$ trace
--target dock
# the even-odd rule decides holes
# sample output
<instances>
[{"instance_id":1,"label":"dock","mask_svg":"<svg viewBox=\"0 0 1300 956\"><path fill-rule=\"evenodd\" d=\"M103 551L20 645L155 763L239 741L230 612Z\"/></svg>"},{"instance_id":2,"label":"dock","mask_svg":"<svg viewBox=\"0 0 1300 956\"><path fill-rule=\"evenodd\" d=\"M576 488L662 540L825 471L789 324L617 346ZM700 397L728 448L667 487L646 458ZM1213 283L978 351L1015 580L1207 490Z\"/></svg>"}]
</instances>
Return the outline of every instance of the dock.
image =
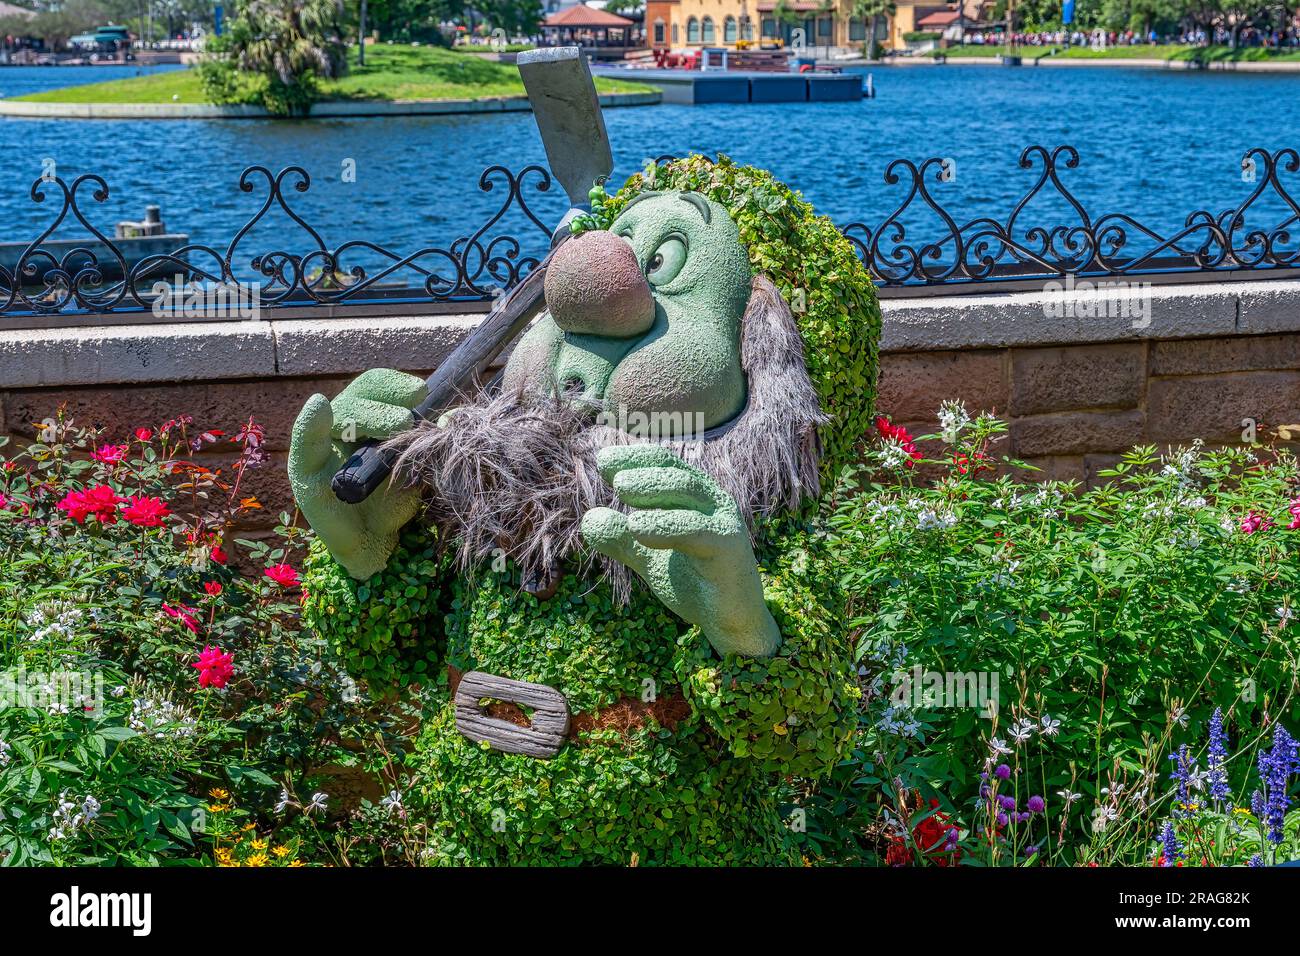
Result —
<instances>
[{"instance_id":1,"label":"dock","mask_svg":"<svg viewBox=\"0 0 1300 956\"><path fill-rule=\"evenodd\" d=\"M726 70L634 69L604 68L593 62L593 73L606 77L646 83L662 90L663 103L694 105L728 103L839 102L860 100L863 96L863 80L861 74L820 72L794 73Z\"/></svg>"}]
</instances>

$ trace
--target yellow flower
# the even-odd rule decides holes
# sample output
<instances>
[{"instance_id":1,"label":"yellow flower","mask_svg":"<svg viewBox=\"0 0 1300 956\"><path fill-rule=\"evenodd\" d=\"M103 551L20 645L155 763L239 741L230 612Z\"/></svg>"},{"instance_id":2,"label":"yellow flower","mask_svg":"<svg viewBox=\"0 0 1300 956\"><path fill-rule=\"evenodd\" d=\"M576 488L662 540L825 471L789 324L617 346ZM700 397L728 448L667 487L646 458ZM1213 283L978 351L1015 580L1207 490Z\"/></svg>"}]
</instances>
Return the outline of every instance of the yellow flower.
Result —
<instances>
[{"instance_id":1,"label":"yellow flower","mask_svg":"<svg viewBox=\"0 0 1300 956\"><path fill-rule=\"evenodd\" d=\"M263 853L256 853L248 858L246 861L246 865L250 867L261 867L266 866L269 861L268 857Z\"/></svg>"},{"instance_id":2,"label":"yellow flower","mask_svg":"<svg viewBox=\"0 0 1300 956\"><path fill-rule=\"evenodd\" d=\"M289 867L302 867L306 865L300 860L295 859L288 864Z\"/></svg>"},{"instance_id":3,"label":"yellow flower","mask_svg":"<svg viewBox=\"0 0 1300 956\"><path fill-rule=\"evenodd\" d=\"M253 849L264 850L267 846L267 842L265 839L255 838L252 842Z\"/></svg>"},{"instance_id":4,"label":"yellow flower","mask_svg":"<svg viewBox=\"0 0 1300 956\"><path fill-rule=\"evenodd\" d=\"M219 866L230 866L235 865L230 851L225 848L219 848L214 851L214 858Z\"/></svg>"},{"instance_id":5,"label":"yellow flower","mask_svg":"<svg viewBox=\"0 0 1300 956\"><path fill-rule=\"evenodd\" d=\"M278 858L282 858L291 852L288 847L281 845L277 845L272 849L272 853Z\"/></svg>"},{"instance_id":6,"label":"yellow flower","mask_svg":"<svg viewBox=\"0 0 1300 956\"><path fill-rule=\"evenodd\" d=\"M213 803L208 805L207 809L214 814L220 814L229 811L230 807L229 805L221 803Z\"/></svg>"},{"instance_id":7,"label":"yellow flower","mask_svg":"<svg viewBox=\"0 0 1300 956\"><path fill-rule=\"evenodd\" d=\"M229 796L229 792L220 788L213 788L209 790L209 796L218 801L225 801Z\"/></svg>"},{"instance_id":8,"label":"yellow flower","mask_svg":"<svg viewBox=\"0 0 1300 956\"><path fill-rule=\"evenodd\" d=\"M249 822L244 825L241 829L245 832L255 829L255 823Z\"/></svg>"}]
</instances>

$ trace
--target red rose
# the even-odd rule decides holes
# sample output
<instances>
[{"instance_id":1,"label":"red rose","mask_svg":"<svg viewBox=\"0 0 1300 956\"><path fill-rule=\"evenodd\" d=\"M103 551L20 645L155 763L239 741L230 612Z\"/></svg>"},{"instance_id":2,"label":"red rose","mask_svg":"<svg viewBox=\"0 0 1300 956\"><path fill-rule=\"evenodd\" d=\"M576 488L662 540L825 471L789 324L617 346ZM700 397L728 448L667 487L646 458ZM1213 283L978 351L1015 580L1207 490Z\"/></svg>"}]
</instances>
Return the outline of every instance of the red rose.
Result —
<instances>
[{"instance_id":1,"label":"red rose","mask_svg":"<svg viewBox=\"0 0 1300 956\"><path fill-rule=\"evenodd\" d=\"M132 524L141 527L160 527L163 523L163 519L171 514L165 503L158 497L132 496L127 507L122 510L122 517Z\"/></svg>"},{"instance_id":2,"label":"red rose","mask_svg":"<svg viewBox=\"0 0 1300 956\"><path fill-rule=\"evenodd\" d=\"M287 564L282 563L268 568L264 572L265 576L269 578L281 586L286 588L296 586L299 582L299 577L297 571Z\"/></svg>"},{"instance_id":3,"label":"red rose","mask_svg":"<svg viewBox=\"0 0 1300 956\"><path fill-rule=\"evenodd\" d=\"M82 491L69 492L56 506L78 523L84 523L89 516L102 524L114 524L117 520L117 505L127 499L120 498L108 485L98 485Z\"/></svg>"}]
</instances>

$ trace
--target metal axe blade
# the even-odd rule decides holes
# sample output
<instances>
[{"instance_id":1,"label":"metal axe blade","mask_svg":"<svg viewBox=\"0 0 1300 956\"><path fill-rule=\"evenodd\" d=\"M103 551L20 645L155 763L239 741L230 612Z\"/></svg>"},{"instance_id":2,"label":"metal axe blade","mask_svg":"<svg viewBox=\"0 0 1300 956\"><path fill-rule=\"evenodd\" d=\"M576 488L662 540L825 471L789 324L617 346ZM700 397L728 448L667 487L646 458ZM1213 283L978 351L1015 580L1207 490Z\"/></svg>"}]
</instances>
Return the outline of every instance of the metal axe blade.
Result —
<instances>
[{"instance_id":1,"label":"metal axe blade","mask_svg":"<svg viewBox=\"0 0 1300 956\"><path fill-rule=\"evenodd\" d=\"M574 207L586 208L589 204L588 193L597 182L603 182L613 170L612 153L598 97L587 59L579 47L558 47L528 51L518 55L517 64L530 101L552 173L564 189Z\"/></svg>"}]
</instances>

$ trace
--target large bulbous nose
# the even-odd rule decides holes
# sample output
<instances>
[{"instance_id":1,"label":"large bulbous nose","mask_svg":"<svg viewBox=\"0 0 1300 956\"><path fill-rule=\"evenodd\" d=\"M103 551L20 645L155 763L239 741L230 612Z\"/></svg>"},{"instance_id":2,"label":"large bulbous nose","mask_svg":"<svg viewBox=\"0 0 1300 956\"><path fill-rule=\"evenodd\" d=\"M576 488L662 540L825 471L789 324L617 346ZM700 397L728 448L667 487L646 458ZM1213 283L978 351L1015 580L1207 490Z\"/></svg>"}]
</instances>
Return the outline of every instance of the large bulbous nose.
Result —
<instances>
[{"instance_id":1,"label":"large bulbous nose","mask_svg":"<svg viewBox=\"0 0 1300 956\"><path fill-rule=\"evenodd\" d=\"M628 243L608 231L596 230L578 234L567 240L555 253L548 267L544 282L545 301L552 318L566 332L624 338L644 333L654 322L655 302L635 254Z\"/></svg>"}]
</instances>

